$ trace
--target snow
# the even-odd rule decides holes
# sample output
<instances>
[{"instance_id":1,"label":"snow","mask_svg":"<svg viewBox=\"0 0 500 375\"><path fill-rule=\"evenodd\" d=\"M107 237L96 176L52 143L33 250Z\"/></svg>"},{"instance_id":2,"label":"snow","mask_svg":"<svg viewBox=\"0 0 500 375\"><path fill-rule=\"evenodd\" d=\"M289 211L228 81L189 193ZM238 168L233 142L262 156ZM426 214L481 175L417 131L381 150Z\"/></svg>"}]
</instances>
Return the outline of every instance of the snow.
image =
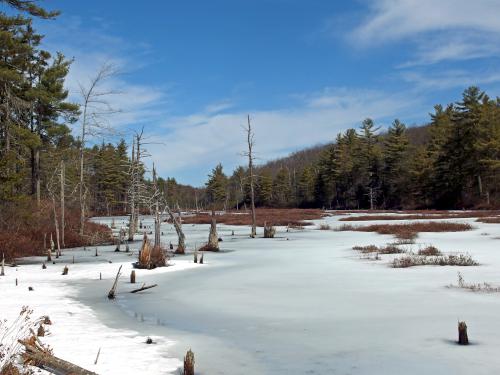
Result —
<instances>
[{"instance_id":1,"label":"snow","mask_svg":"<svg viewBox=\"0 0 500 375\"><path fill-rule=\"evenodd\" d=\"M137 285L157 283L159 287L137 294L126 293L134 287L128 281L133 256L114 252L111 246L99 248L99 257L94 257L94 250L67 250L62 261L41 271L41 258L27 258L19 268L6 268L6 276L0 278L0 304L1 318L13 319L23 304L35 308L35 315L49 315L54 324L50 328L51 335L42 340L52 346L57 355L101 374L174 373L181 364L181 358L190 347L195 353L197 373L202 374L470 374L491 374L500 371L500 359L496 354L500 345L500 293L479 293L446 287L457 282L457 271L461 272L466 282L500 284L500 225L479 223L471 219L454 219L450 221L470 223L476 228L470 231L449 233L419 233L416 245L403 245L416 251L420 247L432 244L442 251L468 253L482 265L475 267L448 267L430 266L401 269L390 268L389 263L396 255L382 255L379 261L361 259L360 254L350 248L355 245L384 245L395 240L391 236L360 232L343 232L318 230L319 224L329 224L333 229L343 224L337 215L314 221L315 225L287 232L285 227L278 227L277 239L248 239L249 228L219 225L221 253L206 253L204 265L194 264L191 255L171 259L173 266L150 271L137 269ZM188 247L199 246L208 238L208 225L184 225ZM471 345L464 347L456 345L458 320L466 320ZM118 268L122 263L123 271L116 301L108 301L106 296ZM162 224L162 242L175 242L175 232L169 224ZM354 226L407 221L377 221L347 222ZM142 217L143 224L149 227L153 224L151 217ZM69 265L69 276L61 276L64 263ZM155 345L144 345L147 336L153 337ZM111 224L112 218L95 218L101 222ZM100 346L101 350L98 365L93 364ZM120 226L123 218L115 218L116 225ZM138 241L130 249L137 251ZM76 264L70 263L74 253ZM20 286L13 285L16 277ZM28 293L30 284L35 290Z\"/></svg>"}]
</instances>

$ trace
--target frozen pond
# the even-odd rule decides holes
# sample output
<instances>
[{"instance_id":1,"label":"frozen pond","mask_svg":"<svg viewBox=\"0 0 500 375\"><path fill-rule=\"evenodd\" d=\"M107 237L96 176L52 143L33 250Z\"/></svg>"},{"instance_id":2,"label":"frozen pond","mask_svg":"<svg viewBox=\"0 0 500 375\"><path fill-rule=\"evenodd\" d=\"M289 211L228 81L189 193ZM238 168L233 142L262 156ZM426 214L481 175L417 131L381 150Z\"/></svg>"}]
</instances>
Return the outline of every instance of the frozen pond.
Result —
<instances>
[{"instance_id":1,"label":"frozen pond","mask_svg":"<svg viewBox=\"0 0 500 375\"><path fill-rule=\"evenodd\" d=\"M322 231L313 229L297 230L287 234L282 227L275 239L248 239L248 228L220 226L219 232L224 240L221 244L222 253L206 253L206 264L179 272L144 275L137 282L158 283L159 287L138 295L122 293L113 305L102 300L102 290L98 295L92 283L82 284L79 298L85 303L92 304L105 324L114 327L130 327L146 335L161 335L178 341L168 354L181 358L189 347L195 352L197 373L207 375L232 374L488 374L500 369L500 360L497 353L500 343L500 294L479 294L445 287L456 282L458 269L470 281L500 283L500 255L498 249L500 230L496 226L481 224L482 228L468 232L419 234L418 243L433 244L443 251L467 251L481 263L481 267L418 267L407 269L393 269L386 266L392 256L383 256L381 261L364 260L350 248L354 245L383 245L391 241L392 237L369 233ZM208 235L208 225L184 225L189 244L202 243ZM467 321L472 346L462 347L455 344L458 319ZM164 243L176 238L170 226L165 226ZM192 259L192 255L172 259ZM333 225L338 218L327 218Z\"/></svg>"}]
</instances>

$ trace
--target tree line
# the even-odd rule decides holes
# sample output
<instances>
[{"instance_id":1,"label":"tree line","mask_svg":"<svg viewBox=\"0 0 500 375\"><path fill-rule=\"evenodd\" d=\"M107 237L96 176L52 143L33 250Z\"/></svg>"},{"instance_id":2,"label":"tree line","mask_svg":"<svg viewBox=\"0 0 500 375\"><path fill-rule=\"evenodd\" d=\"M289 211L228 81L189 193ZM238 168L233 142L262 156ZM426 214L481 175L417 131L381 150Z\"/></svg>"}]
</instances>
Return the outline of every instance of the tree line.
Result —
<instances>
[{"instance_id":1,"label":"tree line","mask_svg":"<svg viewBox=\"0 0 500 375\"><path fill-rule=\"evenodd\" d=\"M436 105L430 117L430 123L420 129L418 137L409 137L409 133L417 129L409 128L397 118L383 134L371 118L364 120L357 129L351 128L338 135L334 142L323 148L316 158L312 156L314 150L302 155L297 153L280 165L280 160L258 167L256 173L256 205L270 207L313 207L335 209L389 209L436 208L449 209L498 207L500 203L499 180L500 158L500 98L493 99L476 87L469 87L463 93L460 101L446 106ZM206 184L208 199L217 200L222 207L239 209L249 204L249 179L245 168L239 166L229 177L224 174L223 167L219 164L212 171ZM300 162L298 156L302 156L307 162Z\"/></svg>"}]
</instances>

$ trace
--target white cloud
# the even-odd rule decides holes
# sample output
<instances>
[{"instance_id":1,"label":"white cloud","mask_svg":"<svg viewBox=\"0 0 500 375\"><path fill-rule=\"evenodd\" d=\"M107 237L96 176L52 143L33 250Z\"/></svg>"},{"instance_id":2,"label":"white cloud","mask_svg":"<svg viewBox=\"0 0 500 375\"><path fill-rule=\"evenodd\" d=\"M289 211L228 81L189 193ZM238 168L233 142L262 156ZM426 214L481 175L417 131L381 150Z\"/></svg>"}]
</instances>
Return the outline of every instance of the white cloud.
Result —
<instances>
[{"instance_id":1,"label":"white cloud","mask_svg":"<svg viewBox=\"0 0 500 375\"><path fill-rule=\"evenodd\" d=\"M204 168L207 172L220 161L225 168L229 173L235 166L246 163L241 153L246 148L244 131L241 126L245 124L247 112L250 115L256 138L256 152L261 161L267 160L283 156L290 151L333 140L337 133L345 130L350 127L358 127L364 118L371 117L378 120L407 113L416 108L421 109L421 104L417 98L370 90L327 89L320 93L302 96L302 103L298 107L272 111L250 110L231 113L211 113L205 112L189 116L169 119L161 129L157 129L150 139L159 144L150 145L149 150L161 174L165 176L187 176L192 169L198 170L198 178L186 181L192 183L202 183L204 176L199 174L199 170Z\"/></svg>"},{"instance_id":2,"label":"white cloud","mask_svg":"<svg viewBox=\"0 0 500 375\"><path fill-rule=\"evenodd\" d=\"M361 46L372 46L383 43L401 41L410 41L416 44L417 50L415 58L405 65L433 64L442 61L472 59L493 56L499 56L500 24L497 17L500 13L500 1L493 0L375 0L372 4L369 14L351 33L350 37Z\"/></svg>"}]
</instances>

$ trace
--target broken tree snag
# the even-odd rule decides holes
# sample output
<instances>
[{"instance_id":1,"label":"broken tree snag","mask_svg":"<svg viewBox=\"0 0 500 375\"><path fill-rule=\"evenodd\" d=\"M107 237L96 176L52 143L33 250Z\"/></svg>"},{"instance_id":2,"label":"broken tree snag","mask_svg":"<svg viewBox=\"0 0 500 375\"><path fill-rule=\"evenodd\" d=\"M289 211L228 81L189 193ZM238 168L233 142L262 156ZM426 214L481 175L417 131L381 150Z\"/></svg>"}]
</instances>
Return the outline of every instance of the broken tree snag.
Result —
<instances>
[{"instance_id":1,"label":"broken tree snag","mask_svg":"<svg viewBox=\"0 0 500 375\"><path fill-rule=\"evenodd\" d=\"M48 262L52 261L51 254L51 249L48 249L47 252L47 261L50 261Z\"/></svg>"},{"instance_id":2,"label":"broken tree snag","mask_svg":"<svg viewBox=\"0 0 500 375\"><path fill-rule=\"evenodd\" d=\"M31 339L25 340L19 340L19 343L25 347L25 351L22 355L24 363L34 366L54 374L88 375L99 375L90 371L89 371L74 364L54 356L50 350L45 348L37 341L36 337L32 337Z\"/></svg>"},{"instance_id":3,"label":"broken tree snag","mask_svg":"<svg viewBox=\"0 0 500 375\"><path fill-rule=\"evenodd\" d=\"M268 226L266 225L268 224L264 223L264 238L274 238L276 231L276 230L272 225Z\"/></svg>"},{"instance_id":4,"label":"broken tree snag","mask_svg":"<svg viewBox=\"0 0 500 375\"><path fill-rule=\"evenodd\" d=\"M121 273L122 266L120 266L116 276L112 287L108 294L108 299L114 299L116 294L116 290L118 282L119 277Z\"/></svg>"},{"instance_id":5,"label":"broken tree snag","mask_svg":"<svg viewBox=\"0 0 500 375\"><path fill-rule=\"evenodd\" d=\"M130 283L134 284L136 281L136 275L135 270L132 270L131 272L130 279Z\"/></svg>"},{"instance_id":6,"label":"broken tree snag","mask_svg":"<svg viewBox=\"0 0 500 375\"><path fill-rule=\"evenodd\" d=\"M69 270L67 266L65 266L63 270L62 275L68 275L68 272Z\"/></svg>"},{"instance_id":7,"label":"broken tree snag","mask_svg":"<svg viewBox=\"0 0 500 375\"><path fill-rule=\"evenodd\" d=\"M203 264L204 262L204 254L203 252L200 258L200 262L198 263Z\"/></svg>"},{"instance_id":8,"label":"broken tree snag","mask_svg":"<svg viewBox=\"0 0 500 375\"><path fill-rule=\"evenodd\" d=\"M167 265L167 259L164 250L159 246L152 246L145 232L144 234L143 241L141 248L139 252L138 261L134 263L134 267L142 269L153 269L157 267L163 267Z\"/></svg>"},{"instance_id":9,"label":"broken tree snag","mask_svg":"<svg viewBox=\"0 0 500 375\"><path fill-rule=\"evenodd\" d=\"M157 284L154 284L147 286L144 283L143 286L141 288L135 289L129 292L131 293L135 293L149 289L150 289L157 286Z\"/></svg>"},{"instance_id":10,"label":"broken tree snag","mask_svg":"<svg viewBox=\"0 0 500 375\"><path fill-rule=\"evenodd\" d=\"M195 365L194 353L189 349L186 354L184 358L184 368L183 375L194 375L194 363Z\"/></svg>"},{"instance_id":11,"label":"broken tree snag","mask_svg":"<svg viewBox=\"0 0 500 375\"><path fill-rule=\"evenodd\" d=\"M458 343L460 345L468 345L469 343L467 332L467 326L465 322L463 321L458 323L458 336L459 334Z\"/></svg>"},{"instance_id":12,"label":"broken tree snag","mask_svg":"<svg viewBox=\"0 0 500 375\"><path fill-rule=\"evenodd\" d=\"M207 247L209 247L205 250L218 251L219 251L219 244L217 230L215 212L216 211L212 210L211 219L211 223L209 237Z\"/></svg>"},{"instance_id":13,"label":"broken tree snag","mask_svg":"<svg viewBox=\"0 0 500 375\"><path fill-rule=\"evenodd\" d=\"M194 255L194 263L198 263L198 254L197 250L195 250Z\"/></svg>"},{"instance_id":14,"label":"broken tree snag","mask_svg":"<svg viewBox=\"0 0 500 375\"><path fill-rule=\"evenodd\" d=\"M185 236L182 230L182 226L180 222L180 215L178 221L177 219L168 205L165 208L170 218L171 219L175 229L178 237L178 246L175 252L177 254L185 254Z\"/></svg>"}]
</instances>

